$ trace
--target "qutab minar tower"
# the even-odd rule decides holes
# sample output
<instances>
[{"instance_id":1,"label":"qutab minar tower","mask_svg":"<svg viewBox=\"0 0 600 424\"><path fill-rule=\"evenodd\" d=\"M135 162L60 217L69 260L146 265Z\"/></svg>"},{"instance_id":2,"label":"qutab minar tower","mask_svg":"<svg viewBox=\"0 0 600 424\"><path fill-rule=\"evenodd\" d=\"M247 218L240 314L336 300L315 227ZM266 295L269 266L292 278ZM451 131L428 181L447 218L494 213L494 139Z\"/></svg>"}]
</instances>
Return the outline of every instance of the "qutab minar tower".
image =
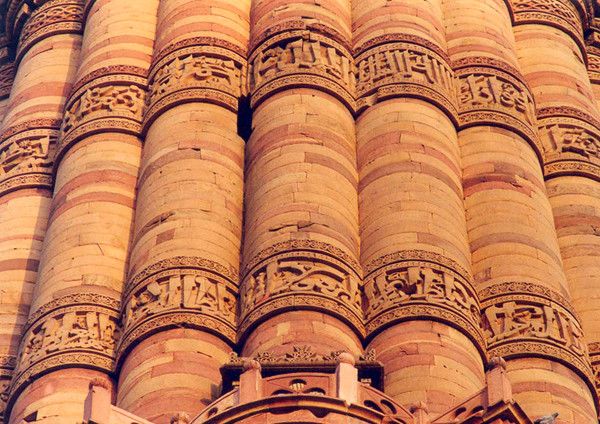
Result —
<instances>
[{"instance_id":1,"label":"qutab minar tower","mask_svg":"<svg viewBox=\"0 0 600 424\"><path fill-rule=\"evenodd\" d=\"M9 424L318 424L598 424L600 385L600 4L593 0L0 0L0 423Z\"/></svg>"}]
</instances>

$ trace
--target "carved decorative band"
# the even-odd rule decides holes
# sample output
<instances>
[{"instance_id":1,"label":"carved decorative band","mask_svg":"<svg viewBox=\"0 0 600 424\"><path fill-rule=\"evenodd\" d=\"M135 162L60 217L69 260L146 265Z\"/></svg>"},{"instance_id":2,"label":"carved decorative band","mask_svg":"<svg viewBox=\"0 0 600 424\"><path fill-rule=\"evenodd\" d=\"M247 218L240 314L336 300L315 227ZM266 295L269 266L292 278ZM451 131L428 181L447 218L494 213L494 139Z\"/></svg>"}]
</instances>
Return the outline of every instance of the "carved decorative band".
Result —
<instances>
[{"instance_id":1,"label":"carved decorative band","mask_svg":"<svg viewBox=\"0 0 600 424\"><path fill-rule=\"evenodd\" d=\"M596 395L600 398L600 342L595 342L588 344L588 346L594 379L595 387L596 391Z\"/></svg>"},{"instance_id":2,"label":"carved decorative band","mask_svg":"<svg viewBox=\"0 0 600 424\"><path fill-rule=\"evenodd\" d=\"M0 355L0 378L6 377L10 378L12 372L16 366L16 356L12 355Z\"/></svg>"},{"instance_id":3,"label":"carved decorative band","mask_svg":"<svg viewBox=\"0 0 600 424\"><path fill-rule=\"evenodd\" d=\"M20 61L24 54L28 50L37 42L52 35L73 33L80 34L83 32L84 12L82 0L52 0L45 3L30 16L21 32L16 54L16 64Z\"/></svg>"},{"instance_id":4,"label":"carved decorative band","mask_svg":"<svg viewBox=\"0 0 600 424\"><path fill-rule=\"evenodd\" d=\"M539 131L543 146L544 164L544 173L546 178L550 178L563 175L581 175L600 180L600 126L594 118L586 115L579 111L575 111L568 108L545 108L538 111L539 121Z\"/></svg>"},{"instance_id":5,"label":"carved decorative band","mask_svg":"<svg viewBox=\"0 0 600 424\"><path fill-rule=\"evenodd\" d=\"M119 346L119 351L124 350L131 344L144 335L159 328L176 324L195 326L206 324L204 328L217 332L231 342L235 342L236 310L237 289L234 284L213 272L200 269L171 269L151 275L130 289L124 298L124 311L122 316L124 332L123 339ZM176 321L178 316L183 321Z\"/></svg>"},{"instance_id":6,"label":"carved decorative band","mask_svg":"<svg viewBox=\"0 0 600 424\"><path fill-rule=\"evenodd\" d=\"M528 87L521 79L519 75L514 76L511 67L497 67L497 61L490 61L480 58L470 61L462 61L457 63L460 68L456 69L459 88L459 110L461 127L465 127L482 124L503 126L518 132L528 140L541 159L541 151L540 144L535 130L536 122L536 117L534 101Z\"/></svg>"},{"instance_id":7,"label":"carved decorative band","mask_svg":"<svg viewBox=\"0 0 600 424\"><path fill-rule=\"evenodd\" d=\"M145 129L161 113L173 105L188 102L204 101L218 104L233 111L237 111L239 98L243 95L246 85L247 64L245 59L236 47L213 38L202 37L185 40L160 53L153 65L149 77L149 91L148 106L145 116Z\"/></svg>"},{"instance_id":8,"label":"carved decorative band","mask_svg":"<svg viewBox=\"0 0 600 424\"><path fill-rule=\"evenodd\" d=\"M291 31L274 35L261 43L251 55L249 61L249 88L251 95L251 106L255 107L272 94L285 88L303 87L312 88L326 92L338 98L354 113L355 109L354 91L355 87L355 74L352 55L346 47L333 39L313 31L307 30L291 30Z\"/></svg>"},{"instance_id":9,"label":"carved decorative band","mask_svg":"<svg viewBox=\"0 0 600 424\"><path fill-rule=\"evenodd\" d=\"M506 357L535 354L552 357L569 365L588 377L592 382L588 353L580 323L569 305L560 294L536 284L514 282L490 287L482 291L483 328L487 339L489 355Z\"/></svg>"},{"instance_id":10,"label":"carved decorative band","mask_svg":"<svg viewBox=\"0 0 600 424\"><path fill-rule=\"evenodd\" d=\"M15 68L13 63L8 63L0 66L0 100L7 98L10 94L14 80L15 72Z\"/></svg>"},{"instance_id":11,"label":"carved decorative band","mask_svg":"<svg viewBox=\"0 0 600 424\"><path fill-rule=\"evenodd\" d=\"M358 113L379 101L395 97L412 97L423 98L434 102L446 112L453 121L457 122L456 89L453 72L448 63L445 56L432 49L429 43L419 37L390 34L370 41L369 48L362 47L361 52L356 58L357 76L356 89Z\"/></svg>"},{"instance_id":12,"label":"carved decorative band","mask_svg":"<svg viewBox=\"0 0 600 424\"><path fill-rule=\"evenodd\" d=\"M74 366L80 366L98 368L109 372L113 370L114 356L114 349L119 336L119 330L118 323L119 315L118 311L104 306L79 304L62 307L42 316L24 334L18 356L17 366L11 387L11 398L14 399L21 387L34 377L57 367Z\"/></svg>"},{"instance_id":13,"label":"carved decorative band","mask_svg":"<svg viewBox=\"0 0 600 424\"><path fill-rule=\"evenodd\" d=\"M262 320L283 309L317 309L337 316L348 322L359 335L363 336L363 329L359 275L342 261L325 253L305 250L296 250L285 252L281 252L267 258L253 267L243 280L240 296L240 310L239 339L243 338L245 332Z\"/></svg>"},{"instance_id":14,"label":"carved decorative band","mask_svg":"<svg viewBox=\"0 0 600 424\"><path fill-rule=\"evenodd\" d=\"M105 131L116 132L123 132L139 136L141 132L141 122L146 93L146 79L141 76L129 74L110 74L110 69L105 68L105 73L74 91L66 105L61 132L61 139L57 149L55 163L57 164L68 149L81 139L92 134Z\"/></svg>"},{"instance_id":15,"label":"carved decorative band","mask_svg":"<svg viewBox=\"0 0 600 424\"><path fill-rule=\"evenodd\" d=\"M51 174L53 157L59 132L56 128L50 127L57 122L50 120L41 120L39 121L31 121L17 127L10 128L5 131L3 139L0 143L0 194L22 188L33 187L52 188L52 178Z\"/></svg>"},{"instance_id":16,"label":"carved decorative band","mask_svg":"<svg viewBox=\"0 0 600 424\"><path fill-rule=\"evenodd\" d=\"M588 57L587 65L588 75L592 84L600 84L600 49L597 47L587 46L587 59ZM600 34L596 33L593 33L594 38L600 38ZM593 43L599 43L600 40L594 40Z\"/></svg>"},{"instance_id":17,"label":"carved decorative band","mask_svg":"<svg viewBox=\"0 0 600 424\"><path fill-rule=\"evenodd\" d=\"M586 22L585 13L585 6L578 4L576 8L573 0L510 0L516 25L523 24L544 24L552 26L562 30L572 37L585 57L585 45L583 39L584 27L583 22Z\"/></svg>"},{"instance_id":18,"label":"carved decorative band","mask_svg":"<svg viewBox=\"0 0 600 424\"><path fill-rule=\"evenodd\" d=\"M481 352L485 352L485 342L481 330L481 314L476 292L469 281L451 268L426 261L403 259L386 265L369 274L364 283L365 300L363 305L365 310L366 332L369 337L383 328L397 321L409 319L437 319L458 327L462 331L466 331L467 335L476 342Z\"/></svg>"}]
</instances>

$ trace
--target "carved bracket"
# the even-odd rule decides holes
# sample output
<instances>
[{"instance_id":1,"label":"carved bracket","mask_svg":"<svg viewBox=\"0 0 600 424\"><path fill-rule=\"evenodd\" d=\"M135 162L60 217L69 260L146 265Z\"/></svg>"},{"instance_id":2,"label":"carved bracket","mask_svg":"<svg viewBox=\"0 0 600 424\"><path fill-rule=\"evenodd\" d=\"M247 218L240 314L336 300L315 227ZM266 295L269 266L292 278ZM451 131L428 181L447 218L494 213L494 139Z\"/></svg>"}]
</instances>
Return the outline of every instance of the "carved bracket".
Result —
<instances>
[{"instance_id":1,"label":"carved bracket","mask_svg":"<svg viewBox=\"0 0 600 424\"><path fill-rule=\"evenodd\" d=\"M158 54L149 76L149 88L148 108L145 115L145 129L162 112L175 104L199 101L215 103L236 112L238 108L238 101L241 96L245 95L247 68L245 56L236 46L218 39L206 37L199 37L186 40L177 44Z\"/></svg>"}]
</instances>

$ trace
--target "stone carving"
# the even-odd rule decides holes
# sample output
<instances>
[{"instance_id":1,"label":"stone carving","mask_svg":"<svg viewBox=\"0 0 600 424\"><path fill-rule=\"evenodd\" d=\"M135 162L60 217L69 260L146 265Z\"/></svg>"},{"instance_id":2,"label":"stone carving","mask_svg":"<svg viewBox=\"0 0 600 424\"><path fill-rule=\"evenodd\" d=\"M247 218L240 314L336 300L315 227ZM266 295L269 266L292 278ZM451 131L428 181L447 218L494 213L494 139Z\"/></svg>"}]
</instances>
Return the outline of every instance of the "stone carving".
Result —
<instances>
[{"instance_id":1,"label":"stone carving","mask_svg":"<svg viewBox=\"0 0 600 424\"><path fill-rule=\"evenodd\" d=\"M177 45L177 49L171 49L165 53L159 54L160 59L155 62L149 77L150 94L148 99L149 103L145 119L146 123L151 122L157 114L174 103L180 103L186 101L207 101L217 103L232 110L237 111L239 97L243 95L246 83L246 59L236 51L235 47L223 42L209 44L214 40L204 38L191 39Z\"/></svg>"},{"instance_id":2,"label":"stone carving","mask_svg":"<svg viewBox=\"0 0 600 424\"><path fill-rule=\"evenodd\" d=\"M224 282L209 273L197 270L171 270L159 274L145 281L143 286L134 290L126 303L123 319L125 328L129 328L147 317L169 311L180 311L184 309L190 309L219 318L234 327L236 315L236 293L234 289Z\"/></svg>"},{"instance_id":3,"label":"stone carving","mask_svg":"<svg viewBox=\"0 0 600 424\"><path fill-rule=\"evenodd\" d=\"M0 379L0 424L2 421L3 423L2 418L4 415L9 396L9 390L10 380L6 379Z\"/></svg>"},{"instance_id":4,"label":"stone carving","mask_svg":"<svg viewBox=\"0 0 600 424\"><path fill-rule=\"evenodd\" d=\"M296 30L273 36L266 41L254 51L249 60L249 87L252 94L252 106L256 105L275 90L285 86L307 86L326 91L338 97L352 110L354 109L354 98L355 76L352 57L346 48L339 43L329 38L311 31Z\"/></svg>"},{"instance_id":5,"label":"stone carving","mask_svg":"<svg viewBox=\"0 0 600 424\"><path fill-rule=\"evenodd\" d=\"M286 364L309 363L316 363L337 362L339 357L344 351L333 351L327 354L319 354L313 351L313 347L306 345L293 345L292 350L278 355L268 351L256 353L252 358L245 358L239 357L237 353L233 352L230 355L230 364L238 365L242 365L245 360L251 359L257 361L262 365L267 364ZM365 362L376 362L376 355L374 350L368 350L364 355L360 355L359 360Z\"/></svg>"},{"instance_id":6,"label":"stone carving","mask_svg":"<svg viewBox=\"0 0 600 424\"><path fill-rule=\"evenodd\" d=\"M15 71L14 64L10 63L0 66L0 99L8 97L10 93L14 79Z\"/></svg>"},{"instance_id":7,"label":"stone carving","mask_svg":"<svg viewBox=\"0 0 600 424\"><path fill-rule=\"evenodd\" d=\"M21 32L17 52L17 58L20 59L23 55L34 43L50 34L65 33L77 33L82 32L83 26L83 5L81 0L52 0L45 3L30 16Z\"/></svg>"},{"instance_id":8,"label":"stone carving","mask_svg":"<svg viewBox=\"0 0 600 424\"><path fill-rule=\"evenodd\" d=\"M127 86L107 86L91 88L84 91L82 95L76 101L72 102L69 108L65 111L62 132L67 133L83 121L91 119L98 113L103 114L109 113L120 114L125 114L137 120L141 120L142 110L146 93L139 87L135 85Z\"/></svg>"},{"instance_id":9,"label":"stone carving","mask_svg":"<svg viewBox=\"0 0 600 424\"><path fill-rule=\"evenodd\" d=\"M112 357L119 330L116 317L105 312L84 310L61 311L45 318L30 328L25 337L19 355L19 371L46 357L71 350L97 351L106 356Z\"/></svg>"},{"instance_id":10,"label":"stone carving","mask_svg":"<svg viewBox=\"0 0 600 424\"><path fill-rule=\"evenodd\" d=\"M445 58L424 45L425 41L413 36L407 41L391 38L379 40L383 44L374 46L356 57L357 74L356 95L360 98L356 106L359 110L373 103L375 99L363 97L375 94L376 100L383 100L382 95L386 93L400 95L412 95L437 101L445 110L452 114L451 118L456 119L456 107L455 103L456 93L454 75Z\"/></svg>"}]
</instances>

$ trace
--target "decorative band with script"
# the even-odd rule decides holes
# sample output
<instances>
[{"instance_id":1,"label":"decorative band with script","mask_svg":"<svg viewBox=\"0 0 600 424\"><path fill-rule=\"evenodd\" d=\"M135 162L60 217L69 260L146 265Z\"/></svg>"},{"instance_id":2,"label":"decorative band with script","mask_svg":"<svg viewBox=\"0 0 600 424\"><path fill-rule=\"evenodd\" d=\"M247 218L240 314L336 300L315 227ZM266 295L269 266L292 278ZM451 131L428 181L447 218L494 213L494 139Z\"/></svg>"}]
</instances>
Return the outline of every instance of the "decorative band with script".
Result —
<instances>
[{"instance_id":1,"label":"decorative band with script","mask_svg":"<svg viewBox=\"0 0 600 424\"><path fill-rule=\"evenodd\" d=\"M370 40L368 48L362 48L355 61L357 69L356 91L358 112L374 104L387 98L412 96L433 101L447 113L452 120L457 121L456 88L453 72L444 56L438 53L432 48L431 43L416 36L403 36L391 34Z\"/></svg>"},{"instance_id":2,"label":"decorative band with script","mask_svg":"<svg viewBox=\"0 0 600 424\"><path fill-rule=\"evenodd\" d=\"M243 339L246 332L260 321L283 309L315 309L338 316L348 322L358 334L364 335L361 305L360 280L359 275L339 259L324 252L301 250L278 252L253 267L242 282L240 297L240 320L238 330L238 339Z\"/></svg>"},{"instance_id":3,"label":"decorative band with script","mask_svg":"<svg viewBox=\"0 0 600 424\"><path fill-rule=\"evenodd\" d=\"M467 280L453 268L438 264L432 256L431 261L403 259L398 261L391 261L366 276L364 286L364 306L367 336L370 337L383 328L397 321L417 318L437 319L458 327L476 342L481 352L485 352L485 342L481 330L481 314L476 292L468 280Z\"/></svg>"},{"instance_id":4,"label":"decorative band with script","mask_svg":"<svg viewBox=\"0 0 600 424\"><path fill-rule=\"evenodd\" d=\"M515 24L546 24L560 29L570 35L580 48L583 55L585 55L585 47L583 39L583 35L584 29L582 23L586 22L585 13L586 15L585 6L580 4L578 0L510 0L514 17Z\"/></svg>"},{"instance_id":5,"label":"decorative band with script","mask_svg":"<svg viewBox=\"0 0 600 424\"><path fill-rule=\"evenodd\" d=\"M589 353L593 371L595 387L596 391L596 395L600 398L600 342L594 342L588 344Z\"/></svg>"},{"instance_id":6,"label":"decorative band with script","mask_svg":"<svg viewBox=\"0 0 600 424\"><path fill-rule=\"evenodd\" d=\"M254 107L271 95L285 88L303 87L312 88L326 92L338 98L353 112L355 108L354 92L355 86L355 74L352 55L347 48L333 39L313 31L307 30L292 30L287 32L274 35L263 42L251 55L249 61L249 90L251 94L251 106Z\"/></svg>"},{"instance_id":7,"label":"decorative band with script","mask_svg":"<svg viewBox=\"0 0 600 424\"><path fill-rule=\"evenodd\" d=\"M146 77L132 74L114 74L112 68L103 68L103 74L80 87L74 91L66 105L61 132L61 137L54 162L58 163L66 151L77 141L88 135L104 131L121 132L137 135L141 134L141 123L146 93Z\"/></svg>"},{"instance_id":8,"label":"decorative band with script","mask_svg":"<svg viewBox=\"0 0 600 424\"><path fill-rule=\"evenodd\" d=\"M73 366L95 367L108 372L113 370L115 346L120 332L118 324L119 314L117 310L100 305L83 304L64 305L43 315L27 329L22 339L17 361L17 365L11 386L11 398L13 400L24 384L37 375L58 367Z\"/></svg>"},{"instance_id":9,"label":"decorative band with script","mask_svg":"<svg viewBox=\"0 0 600 424\"><path fill-rule=\"evenodd\" d=\"M573 117L570 108L545 108L538 111L540 137L543 145L544 167L544 172L546 179L562 175L581 175L600 180L600 127L594 118L582 115L580 111Z\"/></svg>"},{"instance_id":10,"label":"decorative band with script","mask_svg":"<svg viewBox=\"0 0 600 424\"><path fill-rule=\"evenodd\" d=\"M218 104L236 112L238 108L239 98L243 95L246 84L247 64L244 56L239 53L237 48L229 43L214 38L204 37L198 37L185 40L170 48L165 52L161 52L152 67L149 77L149 91L148 106L144 120L146 128L161 112L174 105L187 102L204 101Z\"/></svg>"},{"instance_id":11,"label":"decorative band with script","mask_svg":"<svg viewBox=\"0 0 600 424\"><path fill-rule=\"evenodd\" d=\"M211 330L232 343L235 342L236 328L237 288L232 282L213 272L205 269L179 268L161 271L148 277L129 289L125 296L122 316L123 328L123 336L118 348L119 353L125 350L134 342L150 332L159 328L177 325L199 326Z\"/></svg>"},{"instance_id":12,"label":"decorative band with script","mask_svg":"<svg viewBox=\"0 0 600 424\"><path fill-rule=\"evenodd\" d=\"M570 306L559 303L562 296L549 289L543 290L533 283L503 283L499 289L487 288L487 293L495 293L489 298L482 297L483 327L487 339L489 355L506 357L535 354L552 357L569 365L593 381L588 355L587 346L584 340L582 328L577 318L571 311ZM541 295L545 292L551 296Z\"/></svg>"},{"instance_id":13,"label":"decorative band with script","mask_svg":"<svg viewBox=\"0 0 600 424\"><path fill-rule=\"evenodd\" d=\"M31 14L21 32L16 54L16 62L18 63L25 53L28 50L37 42L52 35L74 33L79 34L83 32L83 14L84 16L83 4L81 0L52 0L47 2Z\"/></svg>"},{"instance_id":14,"label":"decorative band with script","mask_svg":"<svg viewBox=\"0 0 600 424\"><path fill-rule=\"evenodd\" d=\"M594 31L592 35L592 40L588 41L594 44L593 46L587 45L587 67L588 75L592 84L600 84L600 32Z\"/></svg>"},{"instance_id":15,"label":"decorative band with script","mask_svg":"<svg viewBox=\"0 0 600 424\"><path fill-rule=\"evenodd\" d=\"M0 66L0 100L9 97L12 87L14 79L15 73L15 67L13 63L8 63Z\"/></svg>"},{"instance_id":16,"label":"decorative band with script","mask_svg":"<svg viewBox=\"0 0 600 424\"><path fill-rule=\"evenodd\" d=\"M504 126L517 131L523 136L528 139L537 154L541 156L541 150L535 129L536 121L536 116L534 100L527 86L519 76L507 71L510 67L500 66L499 61L482 58L472 58L454 63L458 81L459 110L461 127L465 127L483 124Z\"/></svg>"},{"instance_id":17,"label":"decorative band with script","mask_svg":"<svg viewBox=\"0 0 600 424\"><path fill-rule=\"evenodd\" d=\"M49 120L41 120L39 121L30 121L13 130L9 128L5 133L5 137L0 143L0 194L20 188L33 187L51 188L52 184L52 167L55 148L59 133L57 129L49 127L56 122Z\"/></svg>"}]
</instances>

